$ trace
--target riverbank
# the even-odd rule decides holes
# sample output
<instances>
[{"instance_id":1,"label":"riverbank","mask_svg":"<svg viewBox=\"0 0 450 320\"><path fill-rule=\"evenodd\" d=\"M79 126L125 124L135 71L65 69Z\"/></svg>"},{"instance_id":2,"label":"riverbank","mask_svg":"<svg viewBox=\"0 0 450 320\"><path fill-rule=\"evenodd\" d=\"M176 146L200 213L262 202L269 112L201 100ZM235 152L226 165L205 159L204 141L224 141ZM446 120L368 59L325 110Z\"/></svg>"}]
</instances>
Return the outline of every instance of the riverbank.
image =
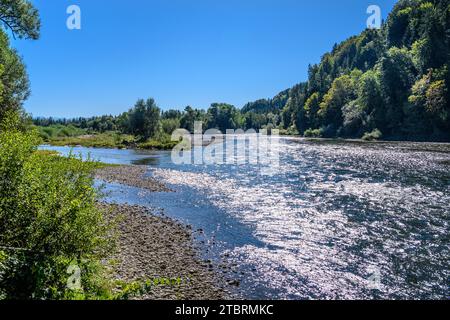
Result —
<instances>
[{"instance_id":1,"label":"riverbank","mask_svg":"<svg viewBox=\"0 0 450 320\"><path fill-rule=\"evenodd\" d=\"M166 214L173 218L191 222L195 231L201 229L203 233L194 233L196 243L210 251L201 253L204 259L211 259L220 274L223 260L232 267L222 276L227 280L239 279L239 296L249 299L318 299L443 298L446 293L445 273L446 265L439 257L448 252L445 240L446 210L449 202L448 193L450 145L419 143L355 143L351 141L324 140L309 142L302 139L280 139L280 163L289 170L289 179L282 173L255 179L257 168L245 166L235 171L223 166L198 168L187 165L169 169L170 153L148 153L155 179L169 183L178 192L157 194L145 192L140 195L132 188L111 187L107 198L136 203L147 203L155 207L167 208ZM92 155L101 161L127 164L141 161L147 153L122 151L80 149L75 152ZM366 269L380 262L373 257L386 257L387 265L394 265L398 256L419 269L382 269L384 280L382 289L375 292L369 288L372 269ZM417 239L437 239L434 247L425 240L423 244L428 250L406 255L407 251L417 246ZM348 265L350 260L355 272L343 273L339 266ZM408 282L419 274L421 278L419 289L416 282ZM60 148L62 154L70 153L70 148ZM379 246L381 238L386 246Z\"/></svg>"},{"instance_id":2,"label":"riverbank","mask_svg":"<svg viewBox=\"0 0 450 320\"><path fill-rule=\"evenodd\" d=\"M114 258L117 262L115 268L115 276L117 280L128 281L149 281L154 284L151 291L139 299L199 300L224 299L230 296L226 289L226 281L215 272L213 265L209 262L202 261L200 254L193 241L194 233L190 226L186 226L165 216L155 209L125 204L111 204L99 203L98 206L106 212L111 219L118 218L118 253ZM107 166L101 167L95 171L95 178L111 183L116 183L148 190L152 192L172 192L166 185L147 175L147 166L123 165L121 166Z\"/></svg>"},{"instance_id":3,"label":"riverbank","mask_svg":"<svg viewBox=\"0 0 450 320\"><path fill-rule=\"evenodd\" d=\"M206 262L202 262L194 246L192 232L190 228L164 216L157 215L150 209L137 206L98 203L98 206L106 212L112 218L119 218L118 229L118 252L114 257L117 262L114 268L116 279L126 281L149 281L154 284L150 292L138 299L199 300L226 299L228 295L221 279L214 272L212 266Z\"/></svg>"},{"instance_id":4,"label":"riverbank","mask_svg":"<svg viewBox=\"0 0 450 320\"><path fill-rule=\"evenodd\" d=\"M139 141L135 136L116 132L110 132L90 134L85 134L73 136L53 136L45 135L42 128L40 128L41 136L44 139L45 143L54 146L67 146L71 147L80 146L91 148L106 148L129 149L156 150L171 150L177 143L170 140L171 136L157 139L152 139L145 141Z\"/></svg>"},{"instance_id":5,"label":"riverbank","mask_svg":"<svg viewBox=\"0 0 450 320\"><path fill-rule=\"evenodd\" d=\"M163 184L155 179L147 175L147 166L125 165L119 166L106 166L99 169L95 171L95 178L111 183L117 183L139 188L145 189L152 192L168 192L172 191Z\"/></svg>"}]
</instances>

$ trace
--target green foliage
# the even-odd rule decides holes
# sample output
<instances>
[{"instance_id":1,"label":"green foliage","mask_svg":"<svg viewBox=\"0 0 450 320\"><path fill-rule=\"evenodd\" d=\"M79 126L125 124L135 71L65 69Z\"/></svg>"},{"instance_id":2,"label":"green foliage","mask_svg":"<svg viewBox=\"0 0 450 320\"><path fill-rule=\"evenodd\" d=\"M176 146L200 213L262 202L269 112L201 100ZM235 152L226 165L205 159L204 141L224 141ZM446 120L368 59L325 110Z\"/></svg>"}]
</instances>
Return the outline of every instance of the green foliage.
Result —
<instances>
[{"instance_id":1,"label":"green foliage","mask_svg":"<svg viewBox=\"0 0 450 320\"><path fill-rule=\"evenodd\" d=\"M284 129L285 128L280 129L279 134L283 136L296 136L300 134L295 126L288 127L290 128Z\"/></svg>"},{"instance_id":2,"label":"green foliage","mask_svg":"<svg viewBox=\"0 0 450 320\"><path fill-rule=\"evenodd\" d=\"M180 128L186 129L188 131L192 133L194 132L194 124L196 121L200 121L205 122L206 120L206 114L203 110L195 109L189 106L188 105L185 109L183 114L180 119Z\"/></svg>"},{"instance_id":3,"label":"green foliage","mask_svg":"<svg viewBox=\"0 0 450 320\"><path fill-rule=\"evenodd\" d=\"M8 36L3 30L0 30L0 122L8 111L22 112L22 104L28 97L30 93L28 76L24 65L16 50L10 47ZM38 12L29 1L23 0L2 0L0 3L0 25L6 29L11 31L14 37L36 39L39 37L40 22Z\"/></svg>"},{"instance_id":4,"label":"green foliage","mask_svg":"<svg viewBox=\"0 0 450 320\"><path fill-rule=\"evenodd\" d=\"M176 129L180 128L180 119L178 118L170 118L166 119L161 119L161 129L162 129L164 133L171 135Z\"/></svg>"},{"instance_id":5,"label":"green foliage","mask_svg":"<svg viewBox=\"0 0 450 320\"><path fill-rule=\"evenodd\" d=\"M14 37L37 39L39 38L40 24L39 13L28 0L2 0L0 3L0 20L6 28L10 29Z\"/></svg>"},{"instance_id":6,"label":"green foliage","mask_svg":"<svg viewBox=\"0 0 450 320\"><path fill-rule=\"evenodd\" d=\"M149 99L145 101L141 99L135 105L128 113L128 126L130 133L139 136L144 140L155 136L155 134L159 131L160 109L156 105L154 99Z\"/></svg>"},{"instance_id":7,"label":"green foliage","mask_svg":"<svg viewBox=\"0 0 450 320\"><path fill-rule=\"evenodd\" d=\"M220 103L213 103L207 112L207 128L214 128L219 129L222 133L226 133L226 130L231 129L237 129L241 127L241 120L239 111L233 106L228 104Z\"/></svg>"},{"instance_id":8,"label":"green foliage","mask_svg":"<svg viewBox=\"0 0 450 320\"><path fill-rule=\"evenodd\" d=\"M309 129L305 131L304 134L305 137L314 138L319 138L323 137L323 129Z\"/></svg>"},{"instance_id":9,"label":"green foliage","mask_svg":"<svg viewBox=\"0 0 450 320\"><path fill-rule=\"evenodd\" d=\"M244 113L252 112L255 113L262 113L262 114L270 112L275 110L275 109L270 100L265 99L261 99L256 101L247 103L242 109L241 112Z\"/></svg>"},{"instance_id":10,"label":"green foliage","mask_svg":"<svg viewBox=\"0 0 450 320\"><path fill-rule=\"evenodd\" d=\"M0 134L0 246L2 258L0 265L0 291L2 296L11 299L35 299L48 298L52 299L73 298L92 298L107 292L103 266L100 261L107 258L114 246L112 226L104 217L104 213L96 209L97 192L93 185L92 170L96 167L91 161L83 162L73 156L63 158L36 151L40 140L36 131L22 131L17 129L17 118L8 117L3 122ZM83 290L76 293L67 288L67 268L72 264L76 264L81 270L81 282Z\"/></svg>"},{"instance_id":11,"label":"green foliage","mask_svg":"<svg viewBox=\"0 0 450 320\"><path fill-rule=\"evenodd\" d=\"M117 117L107 116L84 119L62 120L58 123L66 125L71 124L78 128L86 129L90 133L116 131L136 135L142 144L149 141L161 142L160 133L169 134L178 126L193 133L195 120L203 122L203 129L216 128L221 130L241 128L247 129L278 128L286 132L296 132L303 134L309 129L320 129L321 135L327 137L337 137L360 138L364 133L380 129L386 139L450 140L449 94L448 85L450 81L449 71L450 12L447 0L399 0L380 30L369 29L334 46L331 51L323 55L320 63L308 67L308 80L280 93L271 99L261 99L248 103L240 110L228 104L212 104L207 111L188 107L183 111L170 110L160 113L152 99L139 101L133 109ZM35 119L35 124L47 126L55 123L54 119ZM52 133L47 131L41 135L45 138Z\"/></svg>"},{"instance_id":12,"label":"green foliage","mask_svg":"<svg viewBox=\"0 0 450 320\"><path fill-rule=\"evenodd\" d=\"M439 140L444 139L450 128L449 121L450 107L448 102L449 96L447 85L448 72L446 67L440 70L436 70L430 69L429 72L416 81L411 90L411 94L408 98L409 105L408 116L405 122L407 129L414 127L415 131L423 134L423 136L431 133L432 138Z\"/></svg>"},{"instance_id":13,"label":"green foliage","mask_svg":"<svg viewBox=\"0 0 450 320\"><path fill-rule=\"evenodd\" d=\"M446 84L444 80L439 80L431 83L428 88L426 92L426 101L425 106L426 104L427 111L439 117L443 121L447 121L449 116L448 111L448 105L446 99L446 94L447 88Z\"/></svg>"},{"instance_id":14,"label":"green foliage","mask_svg":"<svg viewBox=\"0 0 450 320\"><path fill-rule=\"evenodd\" d=\"M15 49L10 48L7 35L0 29L0 64L1 68L0 77L1 88L0 93L0 119L2 119L5 113L9 111L20 111L23 103L28 97L30 93L28 76L22 60Z\"/></svg>"},{"instance_id":15,"label":"green foliage","mask_svg":"<svg viewBox=\"0 0 450 320\"><path fill-rule=\"evenodd\" d=\"M59 137L49 140L48 142L53 145L58 146L82 146L86 147L107 148L124 148L136 145L135 137L131 135L122 134L115 132L106 132L104 133L92 134L79 136Z\"/></svg>"},{"instance_id":16,"label":"green foliage","mask_svg":"<svg viewBox=\"0 0 450 320\"><path fill-rule=\"evenodd\" d=\"M369 118L366 111L363 106L359 105L357 100L353 100L347 104L342 108L343 120L343 125L340 134L345 137L353 137L361 133L362 129L366 124Z\"/></svg>"},{"instance_id":17,"label":"green foliage","mask_svg":"<svg viewBox=\"0 0 450 320\"><path fill-rule=\"evenodd\" d=\"M37 127L40 137L46 142L52 141L52 139L68 137L74 137L83 135L87 134L87 130L81 129L76 127L72 125L68 125L68 126L56 124L57 125L53 125L46 127L41 126Z\"/></svg>"},{"instance_id":18,"label":"green foliage","mask_svg":"<svg viewBox=\"0 0 450 320\"><path fill-rule=\"evenodd\" d=\"M160 150L169 150L175 147L178 143L173 141L167 140L163 141L159 140L150 140L145 142L137 144L137 147L140 149Z\"/></svg>"},{"instance_id":19,"label":"green foliage","mask_svg":"<svg viewBox=\"0 0 450 320\"><path fill-rule=\"evenodd\" d=\"M289 89L281 92L272 99L262 99L252 102L247 103L241 110L242 115L251 112L260 114L273 113L278 113L286 104L289 97Z\"/></svg>"},{"instance_id":20,"label":"green foliage","mask_svg":"<svg viewBox=\"0 0 450 320\"><path fill-rule=\"evenodd\" d=\"M331 125L336 129L342 126L343 119L342 116L342 107L356 98L355 90L356 86L356 81L358 81L360 75L360 71L354 73L351 75L344 75L335 79L332 84L331 88L323 98L318 114L322 119L324 125Z\"/></svg>"},{"instance_id":21,"label":"green foliage","mask_svg":"<svg viewBox=\"0 0 450 320\"><path fill-rule=\"evenodd\" d=\"M411 51L415 68L421 72L421 73L425 73L431 65L432 49L433 49L431 45L430 39L428 37L418 40L413 43Z\"/></svg>"},{"instance_id":22,"label":"green foliage","mask_svg":"<svg viewBox=\"0 0 450 320\"><path fill-rule=\"evenodd\" d=\"M450 12L447 0L399 0L381 30L367 30L334 46L331 52L324 54L319 64L309 66L307 83L299 85L287 91L286 103L280 110L282 128L287 128L294 124L300 133L311 135L311 131L315 129L321 130L321 135L328 137L343 137L358 138L365 132L372 133L377 127L384 133L384 137L392 139L450 140L449 99L448 83L450 82L448 69L450 41L448 34L450 27ZM263 110L270 100L259 100L256 105Z\"/></svg>"},{"instance_id":23,"label":"green foliage","mask_svg":"<svg viewBox=\"0 0 450 320\"><path fill-rule=\"evenodd\" d=\"M376 129L371 132L363 134L362 140L369 141L373 141L378 140L382 138L382 134L380 130Z\"/></svg>"}]
</instances>

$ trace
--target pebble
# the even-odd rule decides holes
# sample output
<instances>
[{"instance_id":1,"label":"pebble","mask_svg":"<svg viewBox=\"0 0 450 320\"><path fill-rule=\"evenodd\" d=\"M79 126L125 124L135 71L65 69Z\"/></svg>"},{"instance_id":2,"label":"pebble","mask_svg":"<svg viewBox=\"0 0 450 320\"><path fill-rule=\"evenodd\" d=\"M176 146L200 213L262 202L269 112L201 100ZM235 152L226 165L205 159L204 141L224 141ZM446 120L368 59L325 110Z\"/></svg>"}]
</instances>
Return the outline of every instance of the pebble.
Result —
<instances>
[{"instance_id":1,"label":"pebble","mask_svg":"<svg viewBox=\"0 0 450 320\"><path fill-rule=\"evenodd\" d=\"M116 278L129 281L152 280L156 277L165 278L175 278L190 279L189 283L178 286L155 286L150 293L140 298L153 300L166 299L208 300L215 299L226 299L231 296L221 288L224 281L218 273L213 272L214 267L210 259L205 264L201 263L193 244L192 231L186 227L166 217L152 215L152 210L143 207L124 205L99 203L98 205L111 218L120 216L118 227L119 231L118 250L113 259L119 261L115 268ZM235 280L228 285L238 286Z\"/></svg>"}]
</instances>

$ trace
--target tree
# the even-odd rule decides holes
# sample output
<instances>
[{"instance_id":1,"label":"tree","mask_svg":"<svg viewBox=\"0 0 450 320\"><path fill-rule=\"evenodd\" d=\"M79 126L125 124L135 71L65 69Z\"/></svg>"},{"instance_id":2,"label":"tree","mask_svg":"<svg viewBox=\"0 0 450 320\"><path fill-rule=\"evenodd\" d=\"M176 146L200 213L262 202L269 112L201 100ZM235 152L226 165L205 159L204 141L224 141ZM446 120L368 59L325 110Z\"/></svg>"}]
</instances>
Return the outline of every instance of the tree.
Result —
<instances>
[{"instance_id":1,"label":"tree","mask_svg":"<svg viewBox=\"0 0 450 320\"><path fill-rule=\"evenodd\" d=\"M407 135L422 135L420 136L430 135L433 130L432 129L433 124L430 120L430 116L427 112L425 107L427 98L426 97L426 93L429 87L431 80L432 73L430 72L423 76L412 85L411 95L408 99L409 104L408 105L404 123L403 125L403 129Z\"/></svg>"},{"instance_id":2,"label":"tree","mask_svg":"<svg viewBox=\"0 0 450 320\"><path fill-rule=\"evenodd\" d=\"M367 119L367 114L362 106L358 104L357 100L353 100L345 105L342 109L343 119L343 125L342 129L340 133L344 136L348 137L357 136L361 136L365 131L365 123Z\"/></svg>"},{"instance_id":3,"label":"tree","mask_svg":"<svg viewBox=\"0 0 450 320\"><path fill-rule=\"evenodd\" d=\"M411 21L411 16L413 12L413 8L408 5L410 4L406 1L400 1L400 3L395 7L388 20L387 25L387 42L389 46L395 46L399 47L404 43L406 33L408 29L409 21Z\"/></svg>"},{"instance_id":4,"label":"tree","mask_svg":"<svg viewBox=\"0 0 450 320\"><path fill-rule=\"evenodd\" d=\"M380 64L380 75L382 92L386 106L386 122L384 126L387 133L391 134L401 128L404 117L404 109L410 95L411 89L414 82L415 72L410 52L405 48L401 49L394 47L389 49L385 57L382 58Z\"/></svg>"},{"instance_id":5,"label":"tree","mask_svg":"<svg viewBox=\"0 0 450 320\"><path fill-rule=\"evenodd\" d=\"M28 76L24 65L16 50L11 48L7 34L2 30L0 30L0 64L2 71L0 78L1 85L3 89L1 93L0 121L9 110L20 112L24 101L28 98L30 92ZM0 25L11 31L14 37L36 39L39 37L40 22L37 10L32 6L30 2L23 0L2 0L0 3Z\"/></svg>"},{"instance_id":6,"label":"tree","mask_svg":"<svg viewBox=\"0 0 450 320\"><path fill-rule=\"evenodd\" d=\"M195 121L206 121L206 116L203 110L193 109L192 107L188 106L184 109L184 113L181 118L180 121L180 128L182 128L187 130L192 133L194 132L194 125Z\"/></svg>"},{"instance_id":7,"label":"tree","mask_svg":"<svg viewBox=\"0 0 450 320\"><path fill-rule=\"evenodd\" d=\"M287 102L284 108L282 109L281 114L281 125L283 129L287 129L291 126L293 122L293 118L295 107L291 97ZM302 108L301 108L302 110L304 109Z\"/></svg>"},{"instance_id":8,"label":"tree","mask_svg":"<svg viewBox=\"0 0 450 320\"><path fill-rule=\"evenodd\" d=\"M2 22L5 27L11 31L14 38L19 37L19 38L38 39L40 30L40 22L39 13L29 1L25 0L0 0L0 22Z\"/></svg>"},{"instance_id":9,"label":"tree","mask_svg":"<svg viewBox=\"0 0 450 320\"><path fill-rule=\"evenodd\" d=\"M244 128L247 130L251 129L258 130L262 128L268 124L268 120L265 114L253 112L249 112L244 115Z\"/></svg>"},{"instance_id":10,"label":"tree","mask_svg":"<svg viewBox=\"0 0 450 320\"><path fill-rule=\"evenodd\" d=\"M160 109L156 105L154 99L149 98L146 102L142 99L138 100L134 107L128 112L129 128L132 133L139 136L144 140L148 139L155 136L159 129Z\"/></svg>"},{"instance_id":11,"label":"tree","mask_svg":"<svg viewBox=\"0 0 450 320\"><path fill-rule=\"evenodd\" d=\"M430 84L426 92L426 103L425 103L427 111L437 118L443 122L447 122L450 117L449 110L448 101L446 101L446 91L448 90L446 84L444 80L439 80L431 83Z\"/></svg>"},{"instance_id":12,"label":"tree","mask_svg":"<svg viewBox=\"0 0 450 320\"><path fill-rule=\"evenodd\" d=\"M360 71L355 71L350 75L344 75L334 80L330 89L323 99L318 113L326 125L331 126L336 130L341 127L343 122L342 109L345 105L356 98L355 91L355 84L361 73Z\"/></svg>"},{"instance_id":13,"label":"tree","mask_svg":"<svg viewBox=\"0 0 450 320\"><path fill-rule=\"evenodd\" d=\"M307 120L310 127L311 128L317 128L319 125L319 117L318 112L320 108L320 98L319 93L315 92L308 98L304 106L304 112L306 115ZM299 132L303 132L306 127L307 126L301 126L301 122L297 120L297 127L299 131ZM299 113L301 114L302 112L300 109Z\"/></svg>"},{"instance_id":14,"label":"tree","mask_svg":"<svg viewBox=\"0 0 450 320\"><path fill-rule=\"evenodd\" d=\"M226 130L231 129L235 129L239 128L242 122L240 116L240 112L232 105L227 104L223 103L213 103L207 112L207 128L209 129L214 128L220 130L222 133L226 133Z\"/></svg>"},{"instance_id":15,"label":"tree","mask_svg":"<svg viewBox=\"0 0 450 320\"><path fill-rule=\"evenodd\" d=\"M425 38L415 41L412 46L412 55L414 64L417 70L424 74L432 65L431 58L432 47L429 38L425 36Z\"/></svg>"},{"instance_id":16,"label":"tree","mask_svg":"<svg viewBox=\"0 0 450 320\"><path fill-rule=\"evenodd\" d=\"M252 112L261 113L265 113L273 111L274 108L270 100L265 99L261 99L256 101L247 103L242 109L241 112L244 113Z\"/></svg>"},{"instance_id":17,"label":"tree","mask_svg":"<svg viewBox=\"0 0 450 320\"><path fill-rule=\"evenodd\" d=\"M361 125L364 125L364 131L371 131L377 128L383 128L386 120L385 117L385 110L381 91L380 76L378 72L374 70L369 70L361 76L356 86L357 100L357 105L360 106L361 110L365 114L365 118L363 119Z\"/></svg>"},{"instance_id":18,"label":"tree","mask_svg":"<svg viewBox=\"0 0 450 320\"><path fill-rule=\"evenodd\" d=\"M165 119L161 119L161 127L164 133L171 135L176 129L180 128L180 120L177 118L167 118Z\"/></svg>"}]
</instances>

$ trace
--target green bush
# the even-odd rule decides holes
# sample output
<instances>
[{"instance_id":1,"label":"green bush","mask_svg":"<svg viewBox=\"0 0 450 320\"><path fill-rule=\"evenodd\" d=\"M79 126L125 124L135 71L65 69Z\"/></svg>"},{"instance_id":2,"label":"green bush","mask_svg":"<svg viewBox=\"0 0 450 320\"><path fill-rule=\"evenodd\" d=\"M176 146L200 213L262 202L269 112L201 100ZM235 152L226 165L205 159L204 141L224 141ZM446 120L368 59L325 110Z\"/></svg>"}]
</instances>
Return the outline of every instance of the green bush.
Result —
<instances>
[{"instance_id":1,"label":"green bush","mask_svg":"<svg viewBox=\"0 0 450 320\"><path fill-rule=\"evenodd\" d=\"M309 129L304 132L304 137L317 138L321 138L323 135L323 130L321 129Z\"/></svg>"},{"instance_id":2,"label":"green bush","mask_svg":"<svg viewBox=\"0 0 450 320\"><path fill-rule=\"evenodd\" d=\"M71 135L71 130L68 128L62 128L58 133L58 137L70 137Z\"/></svg>"},{"instance_id":3,"label":"green bush","mask_svg":"<svg viewBox=\"0 0 450 320\"><path fill-rule=\"evenodd\" d=\"M295 126L292 126L286 129L282 128L279 129L279 134L283 136L290 136L299 135L299 133Z\"/></svg>"},{"instance_id":4,"label":"green bush","mask_svg":"<svg viewBox=\"0 0 450 320\"><path fill-rule=\"evenodd\" d=\"M75 137L60 137L52 139L49 141L51 145L60 146L76 146L80 145L85 147L102 148L124 148L131 145L135 145L135 139L132 135L127 135L114 132L106 132L104 133L94 134Z\"/></svg>"},{"instance_id":5,"label":"green bush","mask_svg":"<svg viewBox=\"0 0 450 320\"><path fill-rule=\"evenodd\" d=\"M369 133L365 133L362 138L362 140L369 141L373 141L378 140L382 138L382 134L380 130L376 129Z\"/></svg>"},{"instance_id":6,"label":"green bush","mask_svg":"<svg viewBox=\"0 0 450 320\"><path fill-rule=\"evenodd\" d=\"M41 128L40 133L42 137L42 135L46 138L51 138L55 136L56 135L56 131L55 129L50 127L45 127L47 128Z\"/></svg>"},{"instance_id":7,"label":"green bush","mask_svg":"<svg viewBox=\"0 0 450 320\"><path fill-rule=\"evenodd\" d=\"M83 162L73 156L64 158L35 151L40 142L38 131L24 132L16 129L17 117L11 116L1 125L0 140L0 298L13 299L91 299L112 297L111 283L106 276L106 267L101 261L107 259L114 246L113 228L111 223L106 220L103 213L96 208L97 191L94 187L92 171L97 165L89 161ZM67 272L70 265L76 265L80 268L81 290L68 289L68 281L70 276Z\"/></svg>"},{"instance_id":8,"label":"green bush","mask_svg":"<svg viewBox=\"0 0 450 320\"><path fill-rule=\"evenodd\" d=\"M148 140L138 143L137 146L139 149L168 150L172 149L172 148L178 144L178 142L176 142L172 141L172 136L160 130L153 137L148 139Z\"/></svg>"},{"instance_id":9,"label":"green bush","mask_svg":"<svg viewBox=\"0 0 450 320\"><path fill-rule=\"evenodd\" d=\"M171 135L176 129L180 128L180 121L179 119L175 119L172 118L168 119L162 119L160 120L161 124L161 127L164 133Z\"/></svg>"},{"instance_id":10,"label":"green bush","mask_svg":"<svg viewBox=\"0 0 450 320\"><path fill-rule=\"evenodd\" d=\"M57 138L63 138L74 137L78 136L85 135L87 131L83 129L78 128L71 125L66 126L57 124L58 125L53 125L46 127L39 126L38 129L39 134L42 139L47 142Z\"/></svg>"},{"instance_id":11,"label":"green bush","mask_svg":"<svg viewBox=\"0 0 450 320\"><path fill-rule=\"evenodd\" d=\"M179 142L171 142L173 141L168 142L164 142L156 140L150 140L148 141L143 143L139 143L137 146L141 149L156 150L169 150L174 148L178 143Z\"/></svg>"}]
</instances>

